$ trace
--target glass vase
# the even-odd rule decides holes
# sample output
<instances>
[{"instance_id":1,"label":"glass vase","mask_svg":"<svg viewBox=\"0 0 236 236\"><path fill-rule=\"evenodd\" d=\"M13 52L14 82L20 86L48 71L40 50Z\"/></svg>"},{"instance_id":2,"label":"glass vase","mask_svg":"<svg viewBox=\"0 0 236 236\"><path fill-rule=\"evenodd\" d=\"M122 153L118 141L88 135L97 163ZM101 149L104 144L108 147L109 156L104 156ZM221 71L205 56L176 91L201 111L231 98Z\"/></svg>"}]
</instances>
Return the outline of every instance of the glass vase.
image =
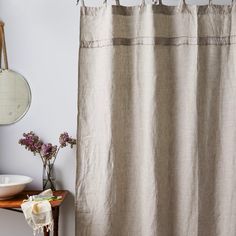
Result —
<instances>
[{"instance_id":1,"label":"glass vase","mask_svg":"<svg viewBox=\"0 0 236 236\"><path fill-rule=\"evenodd\" d=\"M46 161L43 166L43 190L52 189L50 190L55 191L56 189L56 180L54 170L54 166L50 161Z\"/></svg>"}]
</instances>

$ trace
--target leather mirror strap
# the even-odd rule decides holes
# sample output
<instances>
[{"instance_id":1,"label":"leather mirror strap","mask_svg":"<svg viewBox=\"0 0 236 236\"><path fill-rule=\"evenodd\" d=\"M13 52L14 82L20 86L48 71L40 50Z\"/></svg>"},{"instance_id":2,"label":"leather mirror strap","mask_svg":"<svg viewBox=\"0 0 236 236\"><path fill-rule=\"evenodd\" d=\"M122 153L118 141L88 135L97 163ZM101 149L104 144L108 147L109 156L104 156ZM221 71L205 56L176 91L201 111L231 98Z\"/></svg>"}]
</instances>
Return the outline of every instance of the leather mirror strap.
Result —
<instances>
[{"instance_id":1,"label":"leather mirror strap","mask_svg":"<svg viewBox=\"0 0 236 236\"><path fill-rule=\"evenodd\" d=\"M4 28L4 24L1 20L0 23L0 36L1 40L0 43L1 41L0 52L1 54L0 54L2 58L2 53L3 51L3 59L4 61L5 69L8 69L8 62L7 55L6 44L5 37Z\"/></svg>"}]
</instances>

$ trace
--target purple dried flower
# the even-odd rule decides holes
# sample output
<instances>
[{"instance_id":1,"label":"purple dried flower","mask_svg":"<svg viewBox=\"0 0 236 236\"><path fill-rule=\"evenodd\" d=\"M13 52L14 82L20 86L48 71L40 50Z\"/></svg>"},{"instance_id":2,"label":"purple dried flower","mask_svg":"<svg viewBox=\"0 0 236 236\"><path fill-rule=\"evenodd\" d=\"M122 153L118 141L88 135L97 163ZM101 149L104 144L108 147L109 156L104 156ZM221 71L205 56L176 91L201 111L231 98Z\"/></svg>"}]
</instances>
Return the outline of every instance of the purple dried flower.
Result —
<instances>
[{"instance_id":1,"label":"purple dried flower","mask_svg":"<svg viewBox=\"0 0 236 236\"><path fill-rule=\"evenodd\" d=\"M67 146L67 144L71 144L70 145L72 149L74 144L75 146L76 142L76 139L74 139L70 137L69 136L67 132L65 132L61 134L59 138L59 142L61 146L60 147L62 148Z\"/></svg>"},{"instance_id":2,"label":"purple dried flower","mask_svg":"<svg viewBox=\"0 0 236 236\"><path fill-rule=\"evenodd\" d=\"M37 135L35 135L32 131L28 133L25 133L24 132L23 137L25 137L19 140L19 144L23 145L28 150L34 153L35 154L40 152L42 144L43 144L42 142Z\"/></svg>"},{"instance_id":3,"label":"purple dried flower","mask_svg":"<svg viewBox=\"0 0 236 236\"><path fill-rule=\"evenodd\" d=\"M40 154L41 154L43 158L50 159L53 157L55 157L57 152L57 148L56 144L54 147L51 143L46 143L48 144L43 144L41 147L41 149Z\"/></svg>"},{"instance_id":4,"label":"purple dried flower","mask_svg":"<svg viewBox=\"0 0 236 236\"><path fill-rule=\"evenodd\" d=\"M61 134L59 138L59 142L61 146L61 147L65 147L67 142L68 142L69 138L69 136L67 132L65 132Z\"/></svg>"},{"instance_id":5,"label":"purple dried flower","mask_svg":"<svg viewBox=\"0 0 236 236\"><path fill-rule=\"evenodd\" d=\"M35 133L31 131L31 132L23 134L23 138L19 140L19 144L23 145L26 149L34 153L34 156L37 152L39 154L43 162L44 163L49 160L53 158L52 163L54 164L57 155L60 149L61 148L65 147L69 144L72 148L76 143L76 139L71 138L68 134L67 132L62 133L59 138L60 147L58 148L55 144L54 146L50 143L48 143L44 144Z\"/></svg>"}]
</instances>

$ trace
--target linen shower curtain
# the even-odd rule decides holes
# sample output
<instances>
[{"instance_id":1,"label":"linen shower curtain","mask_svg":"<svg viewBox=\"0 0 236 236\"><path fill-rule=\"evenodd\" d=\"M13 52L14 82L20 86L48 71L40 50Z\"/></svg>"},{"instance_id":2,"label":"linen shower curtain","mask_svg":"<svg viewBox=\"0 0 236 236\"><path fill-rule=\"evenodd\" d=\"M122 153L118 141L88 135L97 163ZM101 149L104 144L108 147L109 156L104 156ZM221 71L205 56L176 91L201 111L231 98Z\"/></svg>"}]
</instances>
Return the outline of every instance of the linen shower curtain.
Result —
<instances>
[{"instance_id":1,"label":"linen shower curtain","mask_svg":"<svg viewBox=\"0 0 236 236\"><path fill-rule=\"evenodd\" d=\"M105 3L98 7L81 6L81 26L79 68L78 129L78 148L76 216L76 235L81 236L236 236L236 9L234 1L231 5L218 6L211 3L206 6L194 6L181 2L178 7L143 3L138 6L130 7Z\"/></svg>"}]
</instances>

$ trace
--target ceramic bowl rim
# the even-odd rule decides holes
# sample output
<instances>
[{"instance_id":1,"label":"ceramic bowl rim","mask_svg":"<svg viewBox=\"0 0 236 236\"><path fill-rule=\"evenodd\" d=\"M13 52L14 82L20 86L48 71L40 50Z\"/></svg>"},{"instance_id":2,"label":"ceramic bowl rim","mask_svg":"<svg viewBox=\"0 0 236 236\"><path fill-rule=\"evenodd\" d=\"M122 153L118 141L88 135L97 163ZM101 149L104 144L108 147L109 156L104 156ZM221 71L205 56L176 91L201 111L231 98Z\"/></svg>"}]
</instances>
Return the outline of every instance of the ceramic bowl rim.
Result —
<instances>
[{"instance_id":1,"label":"ceramic bowl rim","mask_svg":"<svg viewBox=\"0 0 236 236\"><path fill-rule=\"evenodd\" d=\"M33 179L30 177L22 175L13 175L3 174L1 175L0 173L0 177L18 177L22 178L22 177L24 178L20 180L22 181L17 182L17 181L11 183L1 184L0 182L0 187L7 187L20 185L24 185L32 182Z\"/></svg>"}]
</instances>

